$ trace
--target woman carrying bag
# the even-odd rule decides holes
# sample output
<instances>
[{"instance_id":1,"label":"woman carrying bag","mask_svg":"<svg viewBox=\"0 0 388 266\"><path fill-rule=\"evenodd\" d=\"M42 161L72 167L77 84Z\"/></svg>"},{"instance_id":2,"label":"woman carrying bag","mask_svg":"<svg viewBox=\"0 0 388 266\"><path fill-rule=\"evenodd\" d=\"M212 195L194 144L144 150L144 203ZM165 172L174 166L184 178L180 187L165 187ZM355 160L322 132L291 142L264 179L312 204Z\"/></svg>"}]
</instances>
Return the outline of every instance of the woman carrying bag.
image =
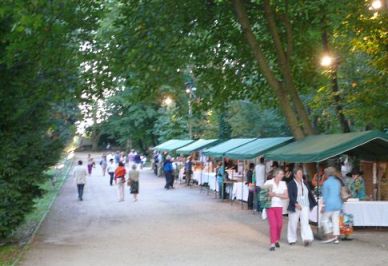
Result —
<instances>
[{"instance_id":1,"label":"woman carrying bag","mask_svg":"<svg viewBox=\"0 0 388 266\"><path fill-rule=\"evenodd\" d=\"M139 170L138 172L137 167L134 163L132 166L132 170L129 171L129 174L128 181L127 185L130 186L130 193L133 195L135 203L138 199L137 198L139 191Z\"/></svg>"},{"instance_id":2,"label":"woman carrying bag","mask_svg":"<svg viewBox=\"0 0 388 266\"><path fill-rule=\"evenodd\" d=\"M283 200L288 199L288 195L286 182L282 180L284 176L284 172L282 169L276 168L273 173L274 178L265 182L264 186L271 186L269 193L268 191L268 196L271 197L271 207L266 209L268 220L270 232L270 251L275 251L275 247L280 248L279 240L280 241L283 223L283 218L282 214L283 210Z\"/></svg>"}]
</instances>

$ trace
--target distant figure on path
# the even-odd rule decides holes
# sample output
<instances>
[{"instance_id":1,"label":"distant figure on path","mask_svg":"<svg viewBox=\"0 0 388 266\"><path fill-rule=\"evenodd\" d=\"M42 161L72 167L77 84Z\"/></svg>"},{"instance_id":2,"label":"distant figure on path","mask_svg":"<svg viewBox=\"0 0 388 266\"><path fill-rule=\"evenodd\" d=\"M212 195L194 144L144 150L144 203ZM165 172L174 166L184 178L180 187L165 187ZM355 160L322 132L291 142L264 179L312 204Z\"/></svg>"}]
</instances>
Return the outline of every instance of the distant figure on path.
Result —
<instances>
[{"instance_id":1,"label":"distant figure on path","mask_svg":"<svg viewBox=\"0 0 388 266\"><path fill-rule=\"evenodd\" d=\"M173 189L173 167L171 159L171 156L167 156L166 160L164 161L163 168L165 175L166 182L165 189Z\"/></svg>"},{"instance_id":2,"label":"distant figure on path","mask_svg":"<svg viewBox=\"0 0 388 266\"><path fill-rule=\"evenodd\" d=\"M133 164L132 166L132 170L129 171L128 184L129 187L130 185L130 193L133 195L135 203L138 199L137 198L139 191L139 176L140 174L138 170L137 169L136 165Z\"/></svg>"},{"instance_id":3,"label":"distant figure on path","mask_svg":"<svg viewBox=\"0 0 388 266\"><path fill-rule=\"evenodd\" d=\"M114 163L114 159L110 159L109 162L108 166L107 167L107 171L110 177L110 184L112 187L114 178L116 168L117 168L116 164Z\"/></svg>"},{"instance_id":4,"label":"distant figure on path","mask_svg":"<svg viewBox=\"0 0 388 266\"><path fill-rule=\"evenodd\" d=\"M104 177L106 172L107 166L107 157L105 153L102 156L101 160L100 161L100 165L102 170L102 174Z\"/></svg>"},{"instance_id":5,"label":"distant figure on path","mask_svg":"<svg viewBox=\"0 0 388 266\"><path fill-rule=\"evenodd\" d=\"M83 195L84 187L86 183L86 179L87 173L86 169L81 165L83 164L82 160L78 160L78 165L74 167L73 173L74 179L77 185L78 195L79 200L82 201L83 201Z\"/></svg>"},{"instance_id":6,"label":"distant figure on path","mask_svg":"<svg viewBox=\"0 0 388 266\"><path fill-rule=\"evenodd\" d=\"M125 180L126 170L124 166L124 163L120 162L119 162L118 166L115 171L115 182L118 186L119 202L124 201L124 192Z\"/></svg>"},{"instance_id":7,"label":"distant figure on path","mask_svg":"<svg viewBox=\"0 0 388 266\"><path fill-rule=\"evenodd\" d=\"M87 167L89 176L93 173L92 172L93 167L95 167L95 163L93 157L92 159L91 154L88 154L88 163Z\"/></svg>"},{"instance_id":8,"label":"distant figure on path","mask_svg":"<svg viewBox=\"0 0 388 266\"><path fill-rule=\"evenodd\" d=\"M270 191L268 194L271 198L271 207L267 209L267 213L270 232L270 240L271 244L269 250L274 252L275 247L280 248L279 242L281 238L281 235L283 223L283 218L282 214L283 206L283 202L281 201L288 199L288 195L287 186L286 182L282 180L284 176L284 170L278 168L273 171L273 178L265 182L264 186L271 186Z\"/></svg>"}]
</instances>

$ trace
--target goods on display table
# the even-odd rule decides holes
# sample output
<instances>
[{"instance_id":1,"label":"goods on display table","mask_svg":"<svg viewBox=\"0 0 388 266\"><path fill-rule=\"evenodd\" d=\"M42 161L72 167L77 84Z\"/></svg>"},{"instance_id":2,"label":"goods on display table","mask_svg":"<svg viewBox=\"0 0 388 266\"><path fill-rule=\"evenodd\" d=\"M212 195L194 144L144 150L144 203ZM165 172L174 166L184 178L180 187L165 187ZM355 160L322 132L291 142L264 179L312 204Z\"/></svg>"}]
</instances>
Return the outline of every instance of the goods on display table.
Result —
<instances>
[{"instance_id":1,"label":"goods on display table","mask_svg":"<svg viewBox=\"0 0 388 266\"><path fill-rule=\"evenodd\" d=\"M353 220L352 225L355 226L388 226L388 201L359 201L356 199L350 199L346 202L344 202L343 210L345 214L352 216ZM322 202L320 202L319 206L314 207L310 214L310 221L317 222L317 207L320 209L319 219L321 218L321 214Z\"/></svg>"}]
</instances>

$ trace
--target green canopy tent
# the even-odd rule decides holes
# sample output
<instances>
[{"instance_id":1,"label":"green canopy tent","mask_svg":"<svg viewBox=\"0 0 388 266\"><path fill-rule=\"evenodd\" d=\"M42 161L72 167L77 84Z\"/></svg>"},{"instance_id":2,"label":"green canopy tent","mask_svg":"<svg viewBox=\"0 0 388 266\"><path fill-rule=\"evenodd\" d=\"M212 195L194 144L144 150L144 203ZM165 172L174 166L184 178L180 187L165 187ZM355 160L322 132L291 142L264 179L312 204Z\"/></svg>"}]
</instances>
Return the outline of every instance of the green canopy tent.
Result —
<instances>
[{"instance_id":1,"label":"green canopy tent","mask_svg":"<svg viewBox=\"0 0 388 266\"><path fill-rule=\"evenodd\" d=\"M218 158L222 158L223 167L225 167L224 162L224 158L226 153L229 151L256 140L256 138L238 138L234 139L231 139L217 145L208 149L204 150L203 154L207 155L206 156ZM222 190L221 194L223 200L224 198L224 182L222 185Z\"/></svg>"},{"instance_id":2,"label":"green canopy tent","mask_svg":"<svg viewBox=\"0 0 388 266\"><path fill-rule=\"evenodd\" d=\"M366 131L364 132L358 132L338 134L309 136L303 139L267 153L265 155L266 158L274 160L298 163L309 163L313 162L318 163L339 155L344 154L358 156L360 159L376 161L388 159L388 135L378 131ZM317 222L319 219L319 208L317 208Z\"/></svg>"},{"instance_id":3,"label":"green canopy tent","mask_svg":"<svg viewBox=\"0 0 388 266\"><path fill-rule=\"evenodd\" d=\"M188 145L181 148L176 151L179 154L188 155L200 150L202 150L206 148L208 148L215 145L219 142L218 139L210 139L208 140L204 139L200 139ZM201 169L201 173L199 183L202 184L202 175L203 177L202 166ZM202 186L200 186L200 191L202 191ZM188 185L189 183L191 181L188 181Z\"/></svg>"},{"instance_id":4,"label":"green canopy tent","mask_svg":"<svg viewBox=\"0 0 388 266\"><path fill-rule=\"evenodd\" d=\"M309 136L303 139L269 152L265 154L265 157L271 160L286 161L296 163L301 163L320 162L339 155L344 154L353 155L365 160L388 160L388 134L377 131L367 131L363 132L358 132L338 134Z\"/></svg>"},{"instance_id":5,"label":"green canopy tent","mask_svg":"<svg viewBox=\"0 0 388 266\"><path fill-rule=\"evenodd\" d=\"M168 141L167 141L153 148L154 150L161 151L173 152L178 149L187 145L193 142L193 140L185 140L173 139Z\"/></svg>"},{"instance_id":6,"label":"green canopy tent","mask_svg":"<svg viewBox=\"0 0 388 266\"><path fill-rule=\"evenodd\" d=\"M203 151L204 154L210 157L221 158L226 157L225 153L246 144L256 140L256 138L237 138L235 139L231 139L212 147L207 149Z\"/></svg>"},{"instance_id":7,"label":"green canopy tent","mask_svg":"<svg viewBox=\"0 0 388 266\"><path fill-rule=\"evenodd\" d=\"M182 154L187 155L200 150L203 149L211 147L209 146L214 146L218 141L218 139L210 139L208 140L204 139L200 139L188 145L178 149L175 151L179 154Z\"/></svg>"},{"instance_id":8,"label":"green canopy tent","mask_svg":"<svg viewBox=\"0 0 388 266\"><path fill-rule=\"evenodd\" d=\"M291 143L294 139L291 137L277 137L275 138L260 138L239 147L229 151L225 153L225 157L233 159L247 160L255 158L264 154L265 153L285 145Z\"/></svg>"},{"instance_id":9,"label":"green canopy tent","mask_svg":"<svg viewBox=\"0 0 388 266\"><path fill-rule=\"evenodd\" d=\"M278 137L274 138L260 138L239 147L229 151L225 153L225 157L238 160L248 160L256 158L262 155L267 152L285 145L293 141L293 137ZM243 199L244 194L243 193L243 183L241 183L241 198ZM256 192L254 196L256 199ZM255 208L256 210L256 205Z\"/></svg>"}]
</instances>

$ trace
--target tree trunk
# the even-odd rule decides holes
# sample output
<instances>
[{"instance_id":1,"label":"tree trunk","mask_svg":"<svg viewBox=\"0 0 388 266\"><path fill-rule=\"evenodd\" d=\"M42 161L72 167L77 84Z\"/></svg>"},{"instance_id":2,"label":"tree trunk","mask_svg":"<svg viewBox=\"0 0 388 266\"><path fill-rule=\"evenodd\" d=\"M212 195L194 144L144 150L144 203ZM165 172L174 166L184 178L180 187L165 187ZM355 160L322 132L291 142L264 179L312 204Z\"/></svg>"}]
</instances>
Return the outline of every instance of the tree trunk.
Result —
<instances>
[{"instance_id":1,"label":"tree trunk","mask_svg":"<svg viewBox=\"0 0 388 266\"><path fill-rule=\"evenodd\" d=\"M286 53L282 47L273 16L268 0L264 1L265 14L268 22L268 26L274 42L276 52L279 66L285 81L283 83L278 80L271 69L267 60L253 32L244 6L241 0L232 0L235 11L239 22L242 28L245 37L250 47L255 59L258 63L261 71L270 86L274 92L279 102L279 106L282 111L295 138L300 139L304 137L315 133L310 120L294 85L288 59Z\"/></svg>"}]
</instances>

